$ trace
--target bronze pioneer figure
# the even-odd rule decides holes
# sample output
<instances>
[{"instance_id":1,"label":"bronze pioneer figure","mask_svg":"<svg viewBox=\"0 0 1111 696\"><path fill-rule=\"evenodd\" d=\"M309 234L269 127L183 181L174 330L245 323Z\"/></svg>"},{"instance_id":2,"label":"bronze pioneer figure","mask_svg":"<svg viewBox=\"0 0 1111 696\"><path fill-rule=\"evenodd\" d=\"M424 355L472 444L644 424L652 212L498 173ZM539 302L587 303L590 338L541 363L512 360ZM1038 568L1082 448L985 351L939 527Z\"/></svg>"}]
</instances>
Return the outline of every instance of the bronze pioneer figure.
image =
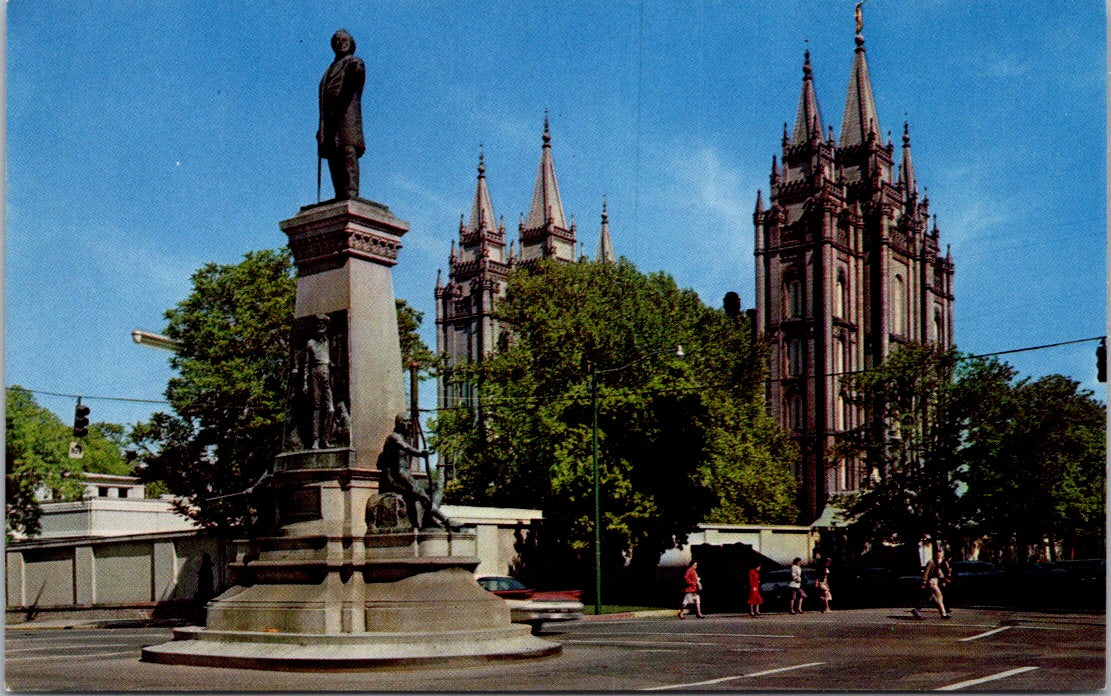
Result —
<instances>
[{"instance_id":1,"label":"bronze pioneer figure","mask_svg":"<svg viewBox=\"0 0 1111 696\"><path fill-rule=\"evenodd\" d=\"M305 412L309 417L310 450L329 446L334 425L335 407L332 390L331 359L328 332L330 320L327 315L320 314L315 317L315 329L313 335L307 340L301 357L302 393L306 398Z\"/></svg>"},{"instance_id":2,"label":"bronze pioneer figure","mask_svg":"<svg viewBox=\"0 0 1111 696\"><path fill-rule=\"evenodd\" d=\"M440 526L450 528L451 524L438 508L440 492L434 481L430 481L428 490L411 475L407 455L427 458L430 452L415 447L408 442L409 423L406 414L398 414L395 418L395 429L388 437L379 459L379 468L382 472L379 487L379 493L396 493L403 498L413 528L426 528Z\"/></svg>"},{"instance_id":3,"label":"bronze pioneer figure","mask_svg":"<svg viewBox=\"0 0 1111 696\"><path fill-rule=\"evenodd\" d=\"M327 160L337 200L357 198L359 193L359 159L365 152L361 110L361 97L365 81L365 65L361 58L355 56L355 40L341 28L332 36L331 45L335 53L335 59L325 72L319 86L319 125L317 133L318 156Z\"/></svg>"}]
</instances>

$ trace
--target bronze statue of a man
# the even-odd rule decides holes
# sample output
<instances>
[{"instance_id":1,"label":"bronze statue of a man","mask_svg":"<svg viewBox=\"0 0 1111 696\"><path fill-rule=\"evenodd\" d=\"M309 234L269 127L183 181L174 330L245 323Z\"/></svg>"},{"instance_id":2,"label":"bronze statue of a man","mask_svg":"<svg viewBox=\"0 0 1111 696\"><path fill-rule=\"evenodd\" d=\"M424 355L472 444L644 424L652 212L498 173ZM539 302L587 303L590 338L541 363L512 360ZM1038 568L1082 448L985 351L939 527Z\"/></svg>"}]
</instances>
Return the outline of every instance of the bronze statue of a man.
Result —
<instances>
[{"instance_id":1,"label":"bronze statue of a man","mask_svg":"<svg viewBox=\"0 0 1111 696\"><path fill-rule=\"evenodd\" d=\"M328 315L320 314L315 317L314 334L307 340L301 357L302 393L307 399L306 413L309 417L310 449L316 449L329 446L333 428L335 410L331 381L331 359L328 332L330 321Z\"/></svg>"},{"instance_id":2,"label":"bronze statue of a man","mask_svg":"<svg viewBox=\"0 0 1111 696\"><path fill-rule=\"evenodd\" d=\"M355 40L341 28L332 37L331 46L335 53L335 59L325 72L319 86L319 126L317 134L318 156L327 160L336 198L340 200L359 197L359 159L365 151L361 111L361 97L365 81L365 66L363 60L355 55Z\"/></svg>"},{"instance_id":3,"label":"bronze statue of a man","mask_svg":"<svg viewBox=\"0 0 1111 696\"><path fill-rule=\"evenodd\" d=\"M451 527L451 522L438 508L438 496L432 494L413 478L409 470L407 456L428 457L429 452L415 447L408 442L409 422L405 414L398 414L395 418L395 429L388 437L382 452L379 457L379 468L382 472L379 487L379 493L397 493L404 499L412 528L425 528L438 526Z\"/></svg>"}]
</instances>

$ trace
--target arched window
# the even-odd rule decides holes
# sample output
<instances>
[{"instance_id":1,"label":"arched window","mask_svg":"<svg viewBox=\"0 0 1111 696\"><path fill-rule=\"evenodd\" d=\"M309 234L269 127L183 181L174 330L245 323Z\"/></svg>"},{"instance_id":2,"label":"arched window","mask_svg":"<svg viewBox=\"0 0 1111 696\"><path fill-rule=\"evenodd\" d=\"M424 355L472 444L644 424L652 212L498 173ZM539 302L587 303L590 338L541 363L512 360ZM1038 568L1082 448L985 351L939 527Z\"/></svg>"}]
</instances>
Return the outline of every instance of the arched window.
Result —
<instances>
[{"instance_id":1,"label":"arched window","mask_svg":"<svg viewBox=\"0 0 1111 696\"><path fill-rule=\"evenodd\" d=\"M844 271L840 271L837 276L836 285L833 298L833 316L842 319L848 319L848 293L846 276Z\"/></svg>"},{"instance_id":2,"label":"arched window","mask_svg":"<svg viewBox=\"0 0 1111 696\"><path fill-rule=\"evenodd\" d=\"M797 278L792 278L787 281L785 290L786 300L785 309L789 318L795 318L804 316L803 305L802 286L801 281Z\"/></svg>"},{"instance_id":3,"label":"arched window","mask_svg":"<svg viewBox=\"0 0 1111 696\"><path fill-rule=\"evenodd\" d=\"M803 353L801 340L797 338L793 338L788 340L787 349L787 372L789 376L797 376L803 374Z\"/></svg>"},{"instance_id":4,"label":"arched window","mask_svg":"<svg viewBox=\"0 0 1111 696\"><path fill-rule=\"evenodd\" d=\"M935 309L934 320L934 341L939 344L944 345L945 343L944 328L941 312L939 309Z\"/></svg>"},{"instance_id":5,"label":"arched window","mask_svg":"<svg viewBox=\"0 0 1111 696\"><path fill-rule=\"evenodd\" d=\"M901 336L906 335L907 331L906 322L906 284L902 274L896 274L894 278L891 307L892 307L892 333Z\"/></svg>"},{"instance_id":6,"label":"arched window","mask_svg":"<svg viewBox=\"0 0 1111 696\"><path fill-rule=\"evenodd\" d=\"M792 394L787 399L787 423L790 430L800 432L804 429L802 402L801 396L797 394Z\"/></svg>"}]
</instances>

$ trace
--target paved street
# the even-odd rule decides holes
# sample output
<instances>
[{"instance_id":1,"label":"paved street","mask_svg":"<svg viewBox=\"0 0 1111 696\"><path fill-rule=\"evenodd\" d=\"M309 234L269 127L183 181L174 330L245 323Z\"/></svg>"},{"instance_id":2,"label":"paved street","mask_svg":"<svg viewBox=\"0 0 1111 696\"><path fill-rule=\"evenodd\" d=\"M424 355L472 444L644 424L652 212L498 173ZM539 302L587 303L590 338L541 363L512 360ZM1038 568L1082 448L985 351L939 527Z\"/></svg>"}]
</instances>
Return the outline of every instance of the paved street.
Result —
<instances>
[{"instance_id":1,"label":"paved street","mask_svg":"<svg viewBox=\"0 0 1111 696\"><path fill-rule=\"evenodd\" d=\"M6 688L14 690L89 691L235 690L514 691L540 690L549 691L716 690L733 691L866 690L1095 691L1105 686L1105 618L1101 615L1072 615L959 609L951 620L941 621L934 612L918 622L900 609L865 609L796 615L774 614L752 619L744 615L713 615L701 620L658 616L583 622L547 636L564 644L563 656L531 661L494 662L476 667L317 674L171 666L138 662L139 647L168 640L170 629L132 628L59 630L8 628L5 647Z\"/></svg>"}]
</instances>

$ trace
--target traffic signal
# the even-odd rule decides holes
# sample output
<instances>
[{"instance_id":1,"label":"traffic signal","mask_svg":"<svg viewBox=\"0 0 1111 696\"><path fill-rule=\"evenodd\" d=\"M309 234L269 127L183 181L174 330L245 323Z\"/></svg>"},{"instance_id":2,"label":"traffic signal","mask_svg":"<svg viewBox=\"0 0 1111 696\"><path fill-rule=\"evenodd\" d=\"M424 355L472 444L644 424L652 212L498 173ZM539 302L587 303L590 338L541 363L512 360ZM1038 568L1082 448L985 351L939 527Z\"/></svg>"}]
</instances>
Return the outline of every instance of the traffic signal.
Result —
<instances>
[{"instance_id":1,"label":"traffic signal","mask_svg":"<svg viewBox=\"0 0 1111 696\"><path fill-rule=\"evenodd\" d=\"M88 406L82 404L78 401L75 412L73 427L73 436L76 438L83 438L88 435L89 417L90 410Z\"/></svg>"},{"instance_id":2,"label":"traffic signal","mask_svg":"<svg viewBox=\"0 0 1111 696\"><path fill-rule=\"evenodd\" d=\"M1097 380L1104 383L1107 381L1106 360L1106 337L1101 339L1096 351L1097 363Z\"/></svg>"}]
</instances>

